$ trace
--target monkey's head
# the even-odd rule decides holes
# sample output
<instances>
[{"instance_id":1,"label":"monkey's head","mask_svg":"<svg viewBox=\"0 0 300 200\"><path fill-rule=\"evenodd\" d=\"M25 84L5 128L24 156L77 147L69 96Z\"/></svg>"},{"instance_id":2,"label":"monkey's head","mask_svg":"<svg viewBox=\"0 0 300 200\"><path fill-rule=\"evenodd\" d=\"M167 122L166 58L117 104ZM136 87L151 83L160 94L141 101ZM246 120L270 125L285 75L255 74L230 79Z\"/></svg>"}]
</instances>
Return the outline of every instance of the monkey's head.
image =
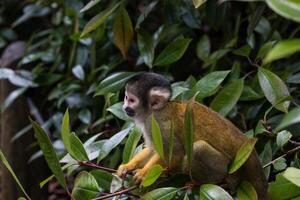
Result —
<instances>
[{"instance_id":1,"label":"monkey's head","mask_svg":"<svg viewBox=\"0 0 300 200\"><path fill-rule=\"evenodd\" d=\"M127 115L135 120L143 119L143 118L152 113L152 111L158 110L162 109L171 98L171 85L168 79L167 79L161 75L154 73L145 72L137 75L128 80L125 87L125 93L123 109Z\"/></svg>"}]
</instances>

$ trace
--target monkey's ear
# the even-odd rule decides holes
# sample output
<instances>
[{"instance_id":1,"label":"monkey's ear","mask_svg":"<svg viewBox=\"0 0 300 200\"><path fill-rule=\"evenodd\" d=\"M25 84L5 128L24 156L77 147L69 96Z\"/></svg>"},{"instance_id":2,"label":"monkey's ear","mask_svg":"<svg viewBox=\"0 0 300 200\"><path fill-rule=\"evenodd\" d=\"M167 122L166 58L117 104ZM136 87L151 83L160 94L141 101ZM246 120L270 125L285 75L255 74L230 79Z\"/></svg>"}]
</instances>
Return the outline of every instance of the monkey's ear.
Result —
<instances>
[{"instance_id":1,"label":"monkey's ear","mask_svg":"<svg viewBox=\"0 0 300 200\"><path fill-rule=\"evenodd\" d=\"M150 105L153 110L159 110L163 108L170 99L171 95L171 94L170 90L165 89L161 88L152 88L150 91L149 95L150 99Z\"/></svg>"}]
</instances>

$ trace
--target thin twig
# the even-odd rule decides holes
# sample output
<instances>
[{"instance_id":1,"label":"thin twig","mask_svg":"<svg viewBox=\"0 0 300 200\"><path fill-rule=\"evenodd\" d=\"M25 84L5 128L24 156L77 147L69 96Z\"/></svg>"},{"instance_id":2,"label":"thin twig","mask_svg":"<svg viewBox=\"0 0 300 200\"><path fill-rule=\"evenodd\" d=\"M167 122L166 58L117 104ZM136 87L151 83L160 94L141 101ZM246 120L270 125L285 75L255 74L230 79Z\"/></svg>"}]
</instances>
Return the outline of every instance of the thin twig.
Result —
<instances>
[{"instance_id":1,"label":"thin twig","mask_svg":"<svg viewBox=\"0 0 300 200\"><path fill-rule=\"evenodd\" d=\"M105 199L119 195L126 193L127 193L138 188L138 186L134 186L129 188L113 193L103 196L92 199L94 200L100 200Z\"/></svg>"},{"instance_id":2,"label":"thin twig","mask_svg":"<svg viewBox=\"0 0 300 200\"><path fill-rule=\"evenodd\" d=\"M263 166L263 168L265 168L272 164L281 158L285 157L286 156L294 153L300 150L300 146L297 146L297 147L293 149L286 152L286 153L279 157L275 159Z\"/></svg>"},{"instance_id":3,"label":"thin twig","mask_svg":"<svg viewBox=\"0 0 300 200\"><path fill-rule=\"evenodd\" d=\"M86 162L78 161L78 164L81 166L86 166L95 168L99 169L112 173L116 172L117 170L110 168L104 167L91 162Z\"/></svg>"}]
</instances>

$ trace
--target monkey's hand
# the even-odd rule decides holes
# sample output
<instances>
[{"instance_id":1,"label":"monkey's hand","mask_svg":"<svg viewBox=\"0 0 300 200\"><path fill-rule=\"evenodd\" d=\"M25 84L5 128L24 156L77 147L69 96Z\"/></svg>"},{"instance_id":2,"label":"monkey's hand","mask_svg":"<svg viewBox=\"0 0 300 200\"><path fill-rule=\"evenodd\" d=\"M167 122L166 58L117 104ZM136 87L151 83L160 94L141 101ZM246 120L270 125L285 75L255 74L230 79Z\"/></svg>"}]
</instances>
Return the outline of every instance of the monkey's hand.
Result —
<instances>
[{"instance_id":1,"label":"monkey's hand","mask_svg":"<svg viewBox=\"0 0 300 200\"><path fill-rule=\"evenodd\" d=\"M117 171L117 175L121 177L122 176L123 176L128 172L132 171L138 168L144 167L145 163L147 163L150 157L152 156L153 152L153 151L148 148L144 148L143 150L136 155L126 164L124 164L120 165Z\"/></svg>"},{"instance_id":2,"label":"monkey's hand","mask_svg":"<svg viewBox=\"0 0 300 200\"><path fill-rule=\"evenodd\" d=\"M156 164L162 164L163 162L160 157L156 152L149 160L146 164L142 169L138 169L134 171L134 176L133 178L135 183L137 184L141 182L142 182L142 181L146 175L147 173L150 169L150 168Z\"/></svg>"}]
</instances>

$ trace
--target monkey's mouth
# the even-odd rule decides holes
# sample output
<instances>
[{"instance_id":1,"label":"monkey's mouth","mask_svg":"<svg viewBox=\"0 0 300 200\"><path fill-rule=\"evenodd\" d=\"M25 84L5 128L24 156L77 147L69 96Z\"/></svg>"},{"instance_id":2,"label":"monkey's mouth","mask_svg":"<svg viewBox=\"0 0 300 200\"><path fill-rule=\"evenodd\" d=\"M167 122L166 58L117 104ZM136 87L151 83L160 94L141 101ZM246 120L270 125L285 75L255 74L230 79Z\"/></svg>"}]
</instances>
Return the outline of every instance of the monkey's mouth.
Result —
<instances>
[{"instance_id":1,"label":"monkey's mouth","mask_svg":"<svg viewBox=\"0 0 300 200\"><path fill-rule=\"evenodd\" d=\"M126 109L125 107L125 111L126 113L129 117L133 117L135 115L135 111L132 109L127 107Z\"/></svg>"}]
</instances>

